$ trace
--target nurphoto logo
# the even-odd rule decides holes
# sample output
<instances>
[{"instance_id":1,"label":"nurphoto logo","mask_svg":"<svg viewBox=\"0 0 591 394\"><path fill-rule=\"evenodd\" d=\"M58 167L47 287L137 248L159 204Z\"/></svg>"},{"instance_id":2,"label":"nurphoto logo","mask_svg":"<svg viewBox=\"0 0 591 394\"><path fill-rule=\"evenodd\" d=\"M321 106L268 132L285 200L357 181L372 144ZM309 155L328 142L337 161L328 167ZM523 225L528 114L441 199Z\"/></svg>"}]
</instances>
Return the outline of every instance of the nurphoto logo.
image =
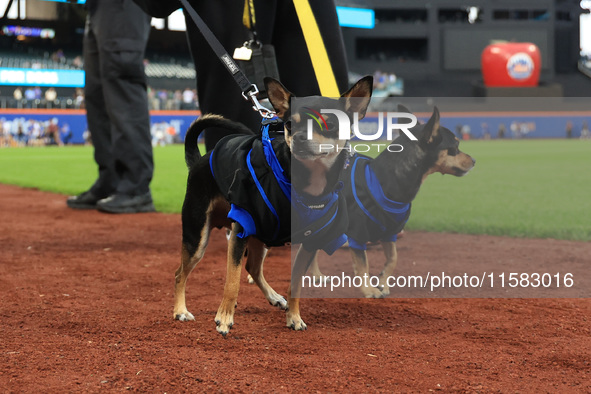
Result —
<instances>
[{"instance_id":1,"label":"nurphoto logo","mask_svg":"<svg viewBox=\"0 0 591 394\"><path fill-rule=\"evenodd\" d=\"M352 139L353 136L362 141L375 141L381 138L385 130L387 140L392 141L397 135L393 132L404 133L411 141L419 141L409 129L417 125L418 121L414 114L403 112L379 112L377 117L378 123L378 127L375 133L365 134L360 132L359 123L359 115L357 112L353 113L353 125L348 115L343 111L335 109L321 109L320 112L308 107L305 107L307 115L311 117L307 122L307 139L312 141L314 124L315 123L319 126L321 131L328 130L328 124L323 114L330 114L335 115L338 121L338 139L347 141ZM343 149L360 153L368 152L374 147L381 151L382 146L386 145L389 152L401 152L403 149L402 145L396 144L357 144L352 147L348 144L342 147L336 146L332 144L319 144L320 151L340 150ZM403 118L406 122L400 123Z\"/></svg>"}]
</instances>

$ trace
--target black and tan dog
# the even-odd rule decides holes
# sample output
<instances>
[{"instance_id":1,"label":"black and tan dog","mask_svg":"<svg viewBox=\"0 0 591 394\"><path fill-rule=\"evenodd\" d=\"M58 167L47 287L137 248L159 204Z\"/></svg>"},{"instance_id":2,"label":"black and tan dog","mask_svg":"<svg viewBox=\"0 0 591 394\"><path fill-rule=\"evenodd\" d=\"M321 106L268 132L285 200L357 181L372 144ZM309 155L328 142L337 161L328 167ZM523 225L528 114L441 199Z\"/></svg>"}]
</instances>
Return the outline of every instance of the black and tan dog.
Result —
<instances>
[{"instance_id":1,"label":"black and tan dog","mask_svg":"<svg viewBox=\"0 0 591 394\"><path fill-rule=\"evenodd\" d=\"M263 131L262 136L244 135L226 137L220 141L212 152L201 156L197 147L197 139L203 129L214 126L226 128L239 134L253 134L242 125L217 116L206 115L194 122L187 133L185 144L185 155L189 171L186 194L182 210L182 252L181 263L176 273L174 318L182 321L195 320L186 307L185 292L187 277L204 255L211 229L224 227L231 228L228 244L226 281L223 298L215 319L218 332L225 336L234 323L234 311L238 295L242 260L248 247L246 268L270 303L285 309L288 303L267 284L262 273L262 264L268 247L280 245L293 241L302 243L302 258L309 255L338 239L342 239L348 223L341 199L333 198L346 157L345 152L319 150L317 144L328 141L337 146L345 141L338 141L338 133L329 130L308 139L304 131L294 132L305 114L291 107L292 94L276 80L265 79L266 90L277 115L285 124L285 135ZM371 95L372 81L371 76L362 79L341 97L346 99L358 97L367 99L362 109L348 100L334 100L316 96L297 99L307 108L332 108L351 113L364 113ZM292 234L292 186L302 206L311 210L319 208L313 203L318 199L326 199L335 202L329 209L338 220L328 222L319 226L317 222L298 223L296 234ZM287 314L287 325L295 329L306 329L300 316L298 301L288 296L289 306ZM298 178L291 181L290 173L297 170ZM307 266L308 261L298 265L297 258L294 267Z\"/></svg>"},{"instance_id":2,"label":"black and tan dog","mask_svg":"<svg viewBox=\"0 0 591 394\"><path fill-rule=\"evenodd\" d=\"M397 263L396 239L398 234L404 227L410 215L411 204L427 176L436 172L458 176L466 175L474 166L476 160L459 150L459 141L450 130L441 126L439 112L436 107L428 123L418 125L409 130L417 137L418 141L411 140L403 133L392 142L397 147L390 152L387 148L374 159L358 154L353 156L347 169L343 174L346 178L343 193L346 197L350 224L347 233L355 274L360 276L369 275L369 268L366 252L366 243L381 241L386 261L384 269L380 275L380 288L362 287L363 296L370 298L382 298L390 293L386 283L388 277L392 275ZM317 262L313 261L311 272L319 274ZM411 112L406 108L399 105L398 112ZM404 148L398 153L399 146Z\"/></svg>"}]
</instances>

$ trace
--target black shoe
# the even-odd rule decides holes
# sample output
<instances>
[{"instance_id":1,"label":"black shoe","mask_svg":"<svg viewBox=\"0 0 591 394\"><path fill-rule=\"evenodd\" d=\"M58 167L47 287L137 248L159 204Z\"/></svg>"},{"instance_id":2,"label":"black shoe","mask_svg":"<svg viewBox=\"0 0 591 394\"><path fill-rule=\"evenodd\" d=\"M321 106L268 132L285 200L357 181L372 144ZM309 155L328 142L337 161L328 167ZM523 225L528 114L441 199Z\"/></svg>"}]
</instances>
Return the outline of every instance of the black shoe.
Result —
<instances>
[{"instance_id":1,"label":"black shoe","mask_svg":"<svg viewBox=\"0 0 591 394\"><path fill-rule=\"evenodd\" d=\"M99 201L98 200L97 207L99 211L110 213L132 213L155 212L155 210L150 192L146 193L145 195L133 196L122 194L115 194Z\"/></svg>"},{"instance_id":2,"label":"black shoe","mask_svg":"<svg viewBox=\"0 0 591 394\"><path fill-rule=\"evenodd\" d=\"M92 192L86 191L76 196L72 196L67 199L67 206L74 209L86 210L89 209L97 209L97 202L104 197L99 197L95 196Z\"/></svg>"}]
</instances>

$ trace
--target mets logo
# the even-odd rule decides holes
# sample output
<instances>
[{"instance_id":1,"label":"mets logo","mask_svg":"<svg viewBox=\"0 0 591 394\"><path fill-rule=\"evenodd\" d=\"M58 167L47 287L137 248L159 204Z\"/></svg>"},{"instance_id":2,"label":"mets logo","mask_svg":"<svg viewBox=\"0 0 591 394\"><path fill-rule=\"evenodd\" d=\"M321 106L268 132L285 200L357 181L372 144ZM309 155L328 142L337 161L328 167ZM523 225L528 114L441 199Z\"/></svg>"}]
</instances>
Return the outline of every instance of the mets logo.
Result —
<instances>
[{"instance_id":1,"label":"mets logo","mask_svg":"<svg viewBox=\"0 0 591 394\"><path fill-rule=\"evenodd\" d=\"M507 71L511 78L518 80L523 80L529 78L532 74L534 70L534 63L532 59L528 54L523 52L519 52L510 57L507 63Z\"/></svg>"}]
</instances>

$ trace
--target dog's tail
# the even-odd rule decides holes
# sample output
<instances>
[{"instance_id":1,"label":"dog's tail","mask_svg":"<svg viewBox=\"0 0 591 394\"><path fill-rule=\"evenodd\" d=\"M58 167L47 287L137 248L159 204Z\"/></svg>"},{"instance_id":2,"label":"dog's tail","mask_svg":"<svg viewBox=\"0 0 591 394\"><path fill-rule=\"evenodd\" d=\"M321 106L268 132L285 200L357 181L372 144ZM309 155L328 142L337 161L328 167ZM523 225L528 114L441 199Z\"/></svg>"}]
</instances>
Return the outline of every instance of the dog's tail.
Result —
<instances>
[{"instance_id":1,"label":"dog's tail","mask_svg":"<svg viewBox=\"0 0 591 394\"><path fill-rule=\"evenodd\" d=\"M239 134L254 135L254 133L242 123L232 121L219 115L211 114L205 114L193 122L187 131L185 138L185 160L188 167L190 168L201 155L198 146L198 138L202 131L211 127L222 128L232 133L230 134Z\"/></svg>"}]
</instances>

